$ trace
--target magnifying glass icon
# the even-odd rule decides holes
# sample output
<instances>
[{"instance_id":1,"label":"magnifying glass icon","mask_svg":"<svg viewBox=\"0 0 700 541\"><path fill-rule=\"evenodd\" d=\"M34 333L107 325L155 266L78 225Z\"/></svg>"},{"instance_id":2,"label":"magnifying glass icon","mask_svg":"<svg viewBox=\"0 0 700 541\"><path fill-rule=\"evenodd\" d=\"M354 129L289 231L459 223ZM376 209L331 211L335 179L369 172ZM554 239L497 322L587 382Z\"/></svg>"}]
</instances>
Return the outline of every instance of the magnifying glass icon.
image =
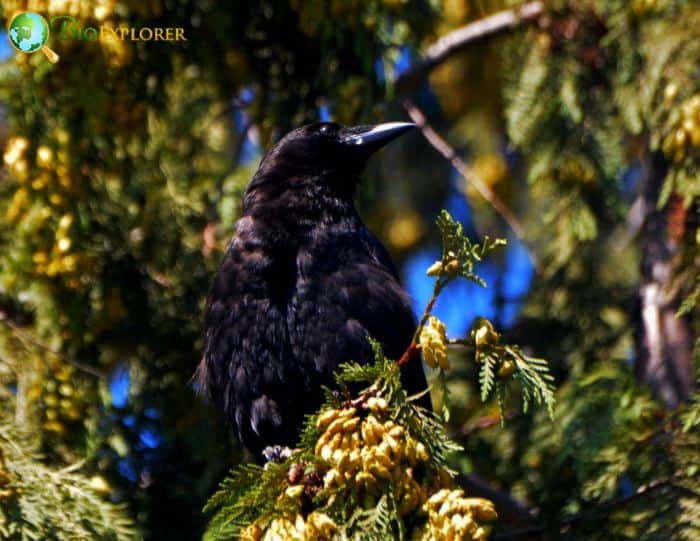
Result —
<instances>
[{"instance_id":1,"label":"magnifying glass icon","mask_svg":"<svg viewBox=\"0 0 700 541\"><path fill-rule=\"evenodd\" d=\"M40 50L47 58L52 63L57 63L60 58L58 54L46 45L49 37L50 30L49 25L45 18L39 14L32 12L22 12L13 16L8 27L8 38L12 46L17 50L24 53L30 54Z\"/></svg>"}]
</instances>

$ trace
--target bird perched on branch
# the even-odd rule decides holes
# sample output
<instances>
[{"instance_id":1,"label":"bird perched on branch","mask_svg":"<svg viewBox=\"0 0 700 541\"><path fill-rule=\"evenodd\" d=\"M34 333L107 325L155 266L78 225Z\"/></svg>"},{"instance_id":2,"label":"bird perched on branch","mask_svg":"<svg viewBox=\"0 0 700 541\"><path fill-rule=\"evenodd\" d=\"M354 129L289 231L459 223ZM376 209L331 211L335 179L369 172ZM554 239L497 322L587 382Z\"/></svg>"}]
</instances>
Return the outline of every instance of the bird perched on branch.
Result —
<instances>
[{"instance_id":1,"label":"bird perched on branch","mask_svg":"<svg viewBox=\"0 0 700 541\"><path fill-rule=\"evenodd\" d=\"M332 123L317 123L298 128L285 136L267 152L246 191L243 203L243 213L212 286L206 307L204 355L198 370L199 384L210 400L223 409L242 443L259 459L267 446L294 446L306 415L318 410L323 400L322 385L333 387L337 365L350 361L369 363L373 358L368 336L380 341L388 358L398 359L410 343L417 325L407 295L399 284L397 272L386 249L361 221L352 200L367 158L387 143L413 128L414 124L394 122L371 126L345 127ZM402 380L409 395L426 390L426 379L418 356L402 367ZM430 406L426 395L422 404Z\"/></svg>"}]
</instances>

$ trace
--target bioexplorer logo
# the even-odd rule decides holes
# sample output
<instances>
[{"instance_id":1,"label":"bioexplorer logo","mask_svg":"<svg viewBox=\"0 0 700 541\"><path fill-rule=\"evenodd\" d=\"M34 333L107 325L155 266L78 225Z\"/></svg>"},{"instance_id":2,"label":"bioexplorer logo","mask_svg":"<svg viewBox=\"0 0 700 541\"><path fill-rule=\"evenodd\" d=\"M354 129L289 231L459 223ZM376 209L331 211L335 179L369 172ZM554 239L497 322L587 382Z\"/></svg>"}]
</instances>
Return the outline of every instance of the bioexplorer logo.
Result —
<instances>
[{"instance_id":1,"label":"bioexplorer logo","mask_svg":"<svg viewBox=\"0 0 700 541\"><path fill-rule=\"evenodd\" d=\"M74 17L66 15L60 15L52 17L49 23L42 15L32 12L21 12L12 17L8 29L8 38L13 47L21 52L30 54L41 50L52 63L58 62L60 56L46 45L51 30L59 40L75 40L89 42L117 40L117 41L172 42L187 41L183 28L177 27L150 27L146 26L137 28L124 26L116 27L107 26L91 27L82 27Z\"/></svg>"},{"instance_id":2,"label":"bioexplorer logo","mask_svg":"<svg viewBox=\"0 0 700 541\"><path fill-rule=\"evenodd\" d=\"M30 12L23 12L15 15L11 20L8 29L8 38L12 46L22 53L32 53L41 50L52 63L58 62L59 56L51 49L45 45L48 40L50 31L49 26L45 18L36 13Z\"/></svg>"}]
</instances>

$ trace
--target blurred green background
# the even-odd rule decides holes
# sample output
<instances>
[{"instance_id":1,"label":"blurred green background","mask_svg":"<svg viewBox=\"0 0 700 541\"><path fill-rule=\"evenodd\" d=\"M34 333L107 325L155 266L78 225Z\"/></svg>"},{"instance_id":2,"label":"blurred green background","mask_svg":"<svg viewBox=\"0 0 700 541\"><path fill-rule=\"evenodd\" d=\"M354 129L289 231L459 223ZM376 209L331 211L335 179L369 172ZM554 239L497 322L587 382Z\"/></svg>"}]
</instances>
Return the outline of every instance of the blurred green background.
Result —
<instances>
[{"instance_id":1,"label":"blurred green background","mask_svg":"<svg viewBox=\"0 0 700 541\"><path fill-rule=\"evenodd\" d=\"M453 30L519 4L502 0L266 0L249 2L1 0L3 21L22 11L75 17L77 27L180 27L187 42L61 40L55 28L48 44L62 59L53 65L40 53L25 55L0 38L0 139L4 152L0 199L0 537L12 539L198 539L207 525L202 506L230 466L246 459L220 415L197 397L191 379L200 357L203 301L240 211L241 196L265 148L291 128L319 119L354 124L409 119L407 108L416 107L466 164L466 180L416 129L371 160L357 201L363 218L392 251L419 314L432 291L425 270L440 254L434 216L446 207L474 236L508 237L510 246L478 269L489 287L454 285L441 298L435 310L453 337L464 336L475 316L487 316L531 354L547 358L557 379L559 408L553 423L541 412L523 414L519 404L507 404L508 424L498 427L495 404L480 403L473 361L455 353L450 380L450 432L466 449L453 460L462 472L475 475L533 510L526 538L505 517L498 539L700 539L697 429L700 409L693 396L697 372L700 156L700 4L689 0L556 0L531 3L539 15L464 46L427 72L415 72L423 50ZM515 215L517 234L494 208L494 198ZM638 492L654 480L663 488Z\"/></svg>"}]
</instances>

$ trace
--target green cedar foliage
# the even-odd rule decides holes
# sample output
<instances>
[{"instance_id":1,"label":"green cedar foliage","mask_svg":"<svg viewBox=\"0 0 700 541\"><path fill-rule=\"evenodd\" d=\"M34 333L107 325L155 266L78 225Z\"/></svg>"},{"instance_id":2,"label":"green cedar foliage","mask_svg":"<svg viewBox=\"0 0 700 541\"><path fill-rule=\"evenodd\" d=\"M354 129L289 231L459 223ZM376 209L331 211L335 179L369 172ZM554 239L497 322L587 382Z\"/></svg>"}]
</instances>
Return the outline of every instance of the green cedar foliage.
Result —
<instances>
[{"instance_id":1,"label":"green cedar foliage","mask_svg":"<svg viewBox=\"0 0 700 541\"><path fill-rule=\"evenodd\" d=\"M24 541L35 540L58 541L66 539L86 540L99 539L107 541L127 541L135 538L136 534L133 523L123 505L116 505L105 500L101 492L105 487L104 480L98 477L88 478L79 472L83 464L79 463L60 469L52 469L44 465L34 449L35 445L27 437L17 434L11 426L3 424L0 428L0 537L9 541Z\"/></svg>"},{"instance_id":2,"label":"green cedar foliage","mask_svg":"<svg viewBox=\"0 0 700 541\"><path fill-rule=\"evenodd\" d=\"M412 539L426 528L426 500L441 489L449 487L439 480L454 475L449 460L462 448L450 440L443 425L434 414L414 405L401 386L399 363L384 356L379 344L373 341L375 363L364 366L352 362L341 365L336 380L339 391L326 390L326 402L319 412L308 417L297 449L283 463L269 463L264 467L247 465L234 468L204 509L213 514L205 539L209 541L231 539L237 536L259 539L267 529L279 535L279 518L305 516L310 523L314 513L321 512L332 520L333 530L326 535L335 539ZM396 483L372 485L374 490L363 491L360 475L347 477L336 485L328 460L337 461L336 468L345 471L341 466L352 459L325 454L323 439L327 425L321 420L329 415L336 419L342 412L358 408L373 411L372 401L385 401L392 422L411 436L401 444L407 447L424 446L428 453L421 463L411 465L422 472L420 505L406 510L401 485ZM469 344L475 354L474 360L482 366L479 381L483 399L487 399L495 386L500 402L505 392L504 382L512 376L521 383L523 406L526 411L531 402L546 406L550 415L555 414L552 379L545 361L525 356L517 346L502 345L490 322L482 317L480 324L489 334L475 330L465 340L453 341L454 345ZM483 285L483 281L475 272L475 264L504 242L500 240L473 243L464 234L462 225L455 221L447 211L442 211L437 221L443 241L443 257L427 271L435 277L434 294L419 325L414 342L406 352L414 352L435 301L446 284L459 276ZM306 476L316 483L312 498L306 502L289 496L294 482L290 480L295 468L302 468ZM365 452L373 444L365 437L355 450ZM349 413L346 422L357 424L361 420ZM357 395L350 393L349 386L365 388ZM349 447L332 446L347 455ZM448 349L447 339L435 346ZM310 534L305 532L301 537L311 539ZM390 459L387 464L397 467Z\"/></svg>"},{"instance_id":3,"label":"green cedar foliage","mask_svg":"<svg viewBox=\"0 0 700 541\"><path fill-rule=\"evenodd\" d=\"M7 113L2 132L4 165L0 180L0 423L32 433L32 470L53 472L85 460L85 473L103 476L148 539L194 538L205 529L200 506L230 463L241 458L222 422L196 400L187 384L201 352L199 314L212 275L240 210L241 195L257 164L241 159L291 127L316 118L319 105L328 106L333 119L352 124L398 119L403 113L381 101L392 94L391 62L405 44L415 51L458 26L519 2L500 0L329 2L304 0L222 3L181 0L100 2L0 1L4 20L16 10L32 9L46 15L70 14L86 25L183 26L190 41L170 47L146 43L95 43L49 40L63 60L52 66L40 55L13 54L0 67L0 94ZM550 358L558 405L553 424L542 408L523 413L519 377L499 378L511 370L512 354L499 365L474 362L476 336L455 339L443 391L433 401L451 414L447 433L466 450L454 455L453 468L476 473L535 510L534 535L546 534L555 539L697 539L698 391L676 411L668 411L648 395L633 370L640 327L638 294L645 232L639 229L636 203L654 161L661 161L658 193L651 193L644 208L666 214L676 249L663 297L686 300L672 306L691 330L696 377L700 366L698 154L698 2L694 0L550 0L539 20L467 48L431 73L429 91L412 96L437 130L474 160L474 166L525 225L527 245L541 265L515 325L482 350L521 344L519 355ZM419 136L398 141L374 160L361 194L363 216L400 259L429 237L425 223L442 207L449 180L446 163ZM468 191L477 227L495 237L507 236L497 217ZM112 405L108 382L114 373L127 369L130 382L127 405ZM163 443L151 450L140 440L144 426L155 431ZM481 372L492 393L482 402ZM508 421L502 429L490 429L503 415ZM512 526L500 521L503 537ZM119 472L132 467L134 479Z\"/></svg>"},{"instance_id":4,"label":"green cedar foliage","mask_svg":"<svg viewBox=\"0 0 700 541\"><path fill-rule=\"evenodd\" d=\"M512 339L527 343L548 358L558 358L552 369L563 382L556 395L558 405L553 426L540 416L511 423L506 437L484 434L471 444L488 455L497 445L507 445L512 451L490 468L517 493L537 507L543 523L537 531L563 539L696 539L700 501L697 472L700 459L696 433L697 395L675 412L662 407L635 377L630 360L640 334L637 289L646 261L640 262L647 230L635 225L635 209L644 203L648 211L666 212L663 234L675 256L671 261L672 275L664 285L664 298L670 305L683 297L677 316L687 323L695 341L698 333L697 278L699 274L697 230L698 162L700 82L697 77L698 31L698 3L667 0L632 2L575 0L549 2L546 18L511 41L507 48L506 119L509 136L527 163L529 237L542 262L542 283L534 287ZM637 171L642 194L635 208L622 174ZM656 193L650 164L655 160L665 162ZM525 340L535 325L539 336ZM486 460L476 462L476 469L488 467ZM696 374L699 344L695 342Z\"/></svg>"}]
</instances>

